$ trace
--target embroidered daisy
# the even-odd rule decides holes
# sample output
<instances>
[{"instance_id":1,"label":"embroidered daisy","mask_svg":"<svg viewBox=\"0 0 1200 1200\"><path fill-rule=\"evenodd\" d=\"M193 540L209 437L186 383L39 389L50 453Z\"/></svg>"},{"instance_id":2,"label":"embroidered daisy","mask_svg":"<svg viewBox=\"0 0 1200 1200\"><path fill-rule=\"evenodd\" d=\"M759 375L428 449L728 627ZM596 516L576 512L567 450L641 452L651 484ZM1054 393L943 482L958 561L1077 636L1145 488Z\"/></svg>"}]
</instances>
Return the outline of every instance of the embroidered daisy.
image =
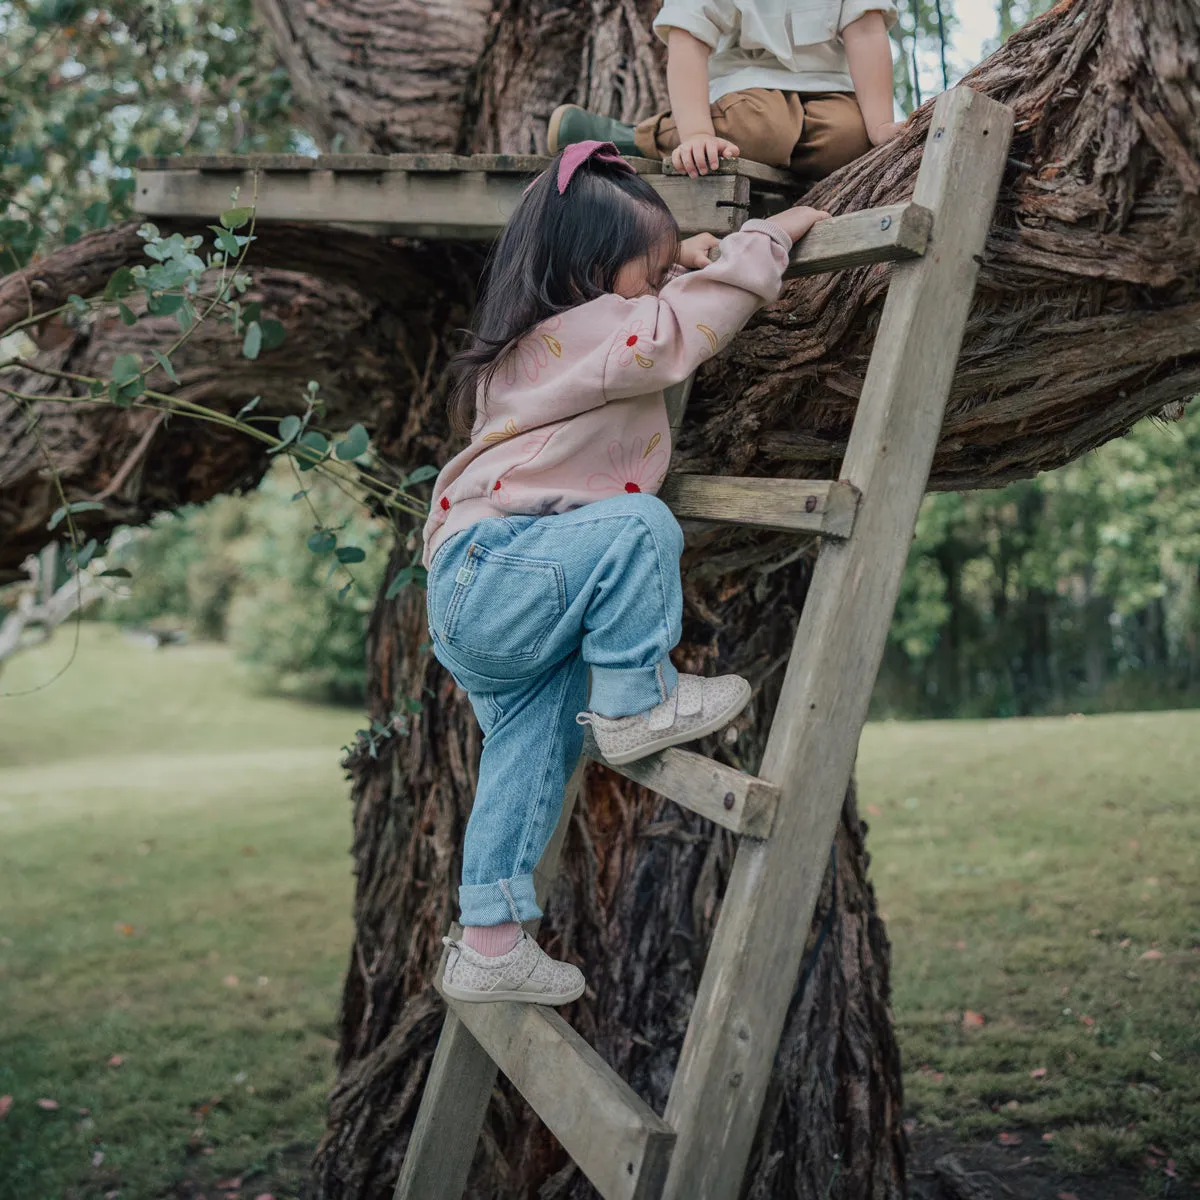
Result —
<instances>
[{"instance_id":1,"label":"embroidered daisy","mask_svg":"<svg viewBox=\"0 0 1200 1200\"><path fill-rule=\"evenodd\" d=\"M616 440L609 444L608 455L612 471L592 474L588 480L588 490L613 493L637 493L656 489L664 477L668 464L666 450L659 448L663 435L655 433L647 445L641 438L635 438L628 448Z\"/></svg>"},{"instance_id":2,"label":"embroidered daisy","mask_svg":"<svg viewBox=\"0 0 1200 1200\"><path fill-rule=\"evenodd\" d=\"M634 361L643 368L653 367L653 360L646 352L650 347L652 330L640 320L635 320L617 335L618 361L619 366L627 366Z\"/></svg>"},{"instance_id":3,"label":"embroidered daisy","mask_svg":"<svg viewBox=\"0 0 1200 1200\"><path fill-rule=\"evenodd\" d=\"M551 358L560 359L563 353L562 343L554 336L561 327L562 317L555 316L542 323L535 331L525 337L506 355L504 363L505 382L512 386L522 377L530 383L536 382L544 369L549 366Z\"/></svg>"}]
</instances>

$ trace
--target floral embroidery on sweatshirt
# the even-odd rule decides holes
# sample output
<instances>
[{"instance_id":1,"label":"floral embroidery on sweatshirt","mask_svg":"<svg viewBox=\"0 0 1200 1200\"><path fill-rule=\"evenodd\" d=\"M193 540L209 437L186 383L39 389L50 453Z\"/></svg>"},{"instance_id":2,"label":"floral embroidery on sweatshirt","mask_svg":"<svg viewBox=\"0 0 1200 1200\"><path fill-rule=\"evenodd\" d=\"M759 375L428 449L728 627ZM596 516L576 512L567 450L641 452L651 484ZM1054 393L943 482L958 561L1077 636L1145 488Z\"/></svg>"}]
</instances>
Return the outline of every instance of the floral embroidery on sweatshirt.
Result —
<instances>
[{"instance_id":1,"label":"floral embroidery on sweatshirt","mask_svg":"<svg viewBox=\"0 0 1200 1200\"><path fill-rule=\"evenodd\" d=\"M665 475L667 464L667 453L658 447L662 435L655 433L648 444L636 437L628 448L618 441L610 442L608 456L612 472L596 472L587 479L589 491L616 493L622 492L633 493L656 490Z\"/></svg>"},{"instance_id":2,"label":"floral embroidery on sweatshirt","mask_svg":"<svg viewBox=\"0 0 1200 1200\"><path fill-rule=\"evenodd\" d=\"M718 334L711 326L702 323L698 323L695 328L705 337L709 344L711 353L716 353L721 340Z\"/></svg>"},{"instance_id":3,"label":"floral embroidery on sweatshirt","mask_svg":"<svg viewBox=\"0 0 1200 1200\"><path fill-rule=\"evenodd\" d=\"M520 377L531 383L535 383L544 369L549 366L551 357L558 359L563 355L563 344L553 335L562 327L561 315L546 320L532 333L523 338L504 358L504 381L511 386L516 384Z\"/></svg>"},{"instance_id":4,"label":"floral embroidery on sweatshirt","mask_svg":"<svg viewBox=\"0 0 1200 1200\"><path fill-rule=\"evenodd\" d=\"M511 417L505 424L502 430L485 435L482 440L484 444L496 444L510 439L519 435L521 431L517 426L514 420Z\"/></svg>"},{"instance_id":5,"label":"floral embroidery on sweatshirt","mask_svg":"<svg viewBox=\"0 0 1200 1200\"><path fill-rule=\"evenodd\" d=\"M618 366L625 367L635 360L640 367L648 369L654 366L654 360L643 352L649 348L651 330L640 320L635 320L626 328L621 330L617 336Z\"/></svg>"}]
</instances>

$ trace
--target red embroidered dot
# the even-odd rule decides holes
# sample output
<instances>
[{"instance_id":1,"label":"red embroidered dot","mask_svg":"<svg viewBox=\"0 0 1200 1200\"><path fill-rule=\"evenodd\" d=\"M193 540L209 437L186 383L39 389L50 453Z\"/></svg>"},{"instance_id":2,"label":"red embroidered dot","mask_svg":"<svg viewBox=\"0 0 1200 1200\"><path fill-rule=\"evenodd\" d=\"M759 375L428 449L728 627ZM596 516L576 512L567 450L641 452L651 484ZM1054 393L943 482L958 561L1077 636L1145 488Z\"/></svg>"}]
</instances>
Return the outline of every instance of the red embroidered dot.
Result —
<instances>
[{"instance_id":1,"label":"red embroidered dot","mask_svg":"<svg viewBox=\"0 0 1200 1200\"><path fill-rule=\"evenodd\" d=\"M450 503L447 497L443 496L440 501L440 506L444 512L450 510Z\"/></svg>"},{"instance_id":2,"label":"red embroidered dot","mask_svg":"<svg viewBox=\"0 0 1200 1200\"><path fill-rule=\"evenodd\" d=\"M628 347L632 347L636 345L638 341L638 336L635 334L628 336L626 344Z\"/></svg>"},{"instance_id":3,"label":"red embroidered dot","mask_svg":"<svg viewBox=\"0 0 1200 1200\"><path fill-rule=\"evenodd\" d=\"M641 489L635 482L627 482L625 485L625 491L628 493L640 493Z\"/></svg>"},{"instance_id":4,"label":"red embroidered dot","mask_svg":"<svg viewBox=\"0 0 1200 1200\"><path fill-rule=\"evenodd\" d=\"M499 480L497 480L494 485L493 490L496 491L500 490L502 486L502 482Z\"/></svg>"}]
</instances>

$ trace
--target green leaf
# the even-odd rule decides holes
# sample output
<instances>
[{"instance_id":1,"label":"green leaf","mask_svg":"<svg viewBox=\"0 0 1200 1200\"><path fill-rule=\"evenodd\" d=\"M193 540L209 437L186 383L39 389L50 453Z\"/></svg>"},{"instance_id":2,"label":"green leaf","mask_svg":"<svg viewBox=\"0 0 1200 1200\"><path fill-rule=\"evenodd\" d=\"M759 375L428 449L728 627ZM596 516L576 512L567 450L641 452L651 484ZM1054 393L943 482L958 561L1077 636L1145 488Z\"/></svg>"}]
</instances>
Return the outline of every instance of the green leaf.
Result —
<instances>
[{"instance_id":1,"label":"green leaf","mask_svg":"<svg viewBox=\"0 0 1200 1200\"><path fill-rule=\"evenodd\" d=\"M335 452L337 458L342 461L350 461L356 459L366 452L369 447L369 436L365 428L360 424L355 424L350 428L345 437L337 446Z\"/></svg>"},{"instance_id":2,"label":"green leaf","mask_svg":"<svg viewBox=\"0 0 1200 1200\"><path fill-rule=\"evenodd\" d=\"M96 201L85 209L84 215L92 229L97 229L109 224L109 211L108 204L103 201Z\"/></svg>"},{"instance_id":3,"label":"green leaf","mask_svg":"<svg viewBox=\"0 0 1200 1200\"><path fill-rule=\"evenodd\" d=\"M113 364L112 373L113 381L122 386L138 378L142 370L140 361L136 355L126 353L117 356Z\"/></svg>"},{"instance_id":4,"label":"green leaf","mask_svg":"<svg viewBox=\"0 0 1200 1200\"><path fill-rule=\"evenodd\" d=\"M118 578L127 579L132 578L132 573L127 569L123 567L115 567L106 570L100 573L100 577Z\"/></svg>"},{"instance_id":5,"label":"green leaf","mask_svg":"<svg viewBox=\"0 0 1200 1200\"><path fill-rule=\"evenodd\" d=\"M241 309L245 322L260 321L262 301L252 301L243 305Z\"/></svg>"},{"instance_id":6,"label":"green leaf","mask_svg":"<svg viewBox=\"0 0 1200 1200\"><path fill-rule=\"evenodd\" d=\"M408 487L430 480L438 475L438 468L429 465L425 465L416 469L408 475L402 480L401 487Z\"/></svg>"},{"instance_id":7,"label":"green leaf","mask_svg":"<svg viewBox=\"0 0 1200 1200\"><path fill-rule=\"evenodd\" d=\"M299 448L294 456L301 471L307 471L312 469L324 459L329 449L330 444L327 438L315 431L309 431L300 438L297 444Z\"/></svg>"},{"instance_id":8,"label":"green leaf","mask_svg":"<svg viewBox=\"0 0 1200 1200\"><path fill-rule=\"evenodd\" d=\"M171 381L177 384L179 383L178 377L170 361L160 352L156 350L151 350L151 355L162 369Z\"/></svg>"},{"instance_id":9,"label":"green leaf","mask_svg":"<svg viewBox=\"0 0 1200 1200\"><path fill-rule=\"evenodd\" d=\"M185 303L185 297L178 293L168 293L151 297L148 303L149 310L156 315L170 315L179 311Z\"/></svg>"},{"instance_id":10,"label":"green leaf","mask_svg":"<svg viewBox=\"0 0 1200 1200\"><path fill-rule=\"evenodd\" d=\"M355 546L340 547L336 551L336 556L338 561L344 564L357 563L364 561L366 557L366 553L362 548Z\"/></svg>"},{"instance_id":11,"label":"green leaf","mask_svg":"<svg viewBox=\"0 0 1200 1200\"><path fill-rule=\"evenodd\" d=\"M75 563L76 569L81 570L87 566L95 556L99 548L99 544L96 538L91 538L84 546L75 557Z\"/></svg>"},{"instance_id":12,"label":"green leaf","mask_svg":"<svg viewBox=\"0 0 1200 1200\"><path fill-rule=\"evenodd\" d=\"M92 501L78 501L65 506L60 506L53 514L47 526L48 530L52 531L61 523L68 513L73 514L89 511L103 511L104 507L103 503Z\"/></svg>"},{"instance_id":13,"label":"green leaf","mask_svg":"<svg viewBox=\"0 0 1200 1200\"><path fill-rule=\"evenodd\" d=\"M236 238L229 230L216 226L209 226L216 231L215 243L223 252L233 258L237 257L240 249Z\"/></svg>"},{"instance_id":14,"label":"green leaf","mask_svg":"<svg viewBox=\"0 0 1200 1200\"><path fill-rule=\"evenodd\" d=\"M122 302L118 302L118 307L119 313L123 323L128 326L132 326L136 324L138 318L130 308Z\"/></svg>"},{"instance_id":15,"label":"green leaf","mask_svg":"<svg viewBox=\"0 0 1200 1200\"><path fill-rule=\"evenodd\" d=\"M190 331L194 323L194 313L190 305L185 303L176 314L177 323L181 331L185 333Z\"/></svg>"},{"instance_id":16,"label":"green leaf","mask_svg":"<svg viewBox=\"0 0 1200 1200\"><path fill-rule=\"evenodd\" d=\"M257 395L240 408L235 419L239 419L251 412L256 408L262 399L261 395Z\"/></svg>"},{"instance_id":17,"label":"green leaf","mask_svg":"<svg viewBox=\"0 0 1200 1200\"><path fill-rule=\"evenodd\" d=\"M319 530L308 537L307 542L308 549L316 554L324 554L334 550L337 544L337 536L330 530Z\"/></svg>"},{"instance_id":18,"label":"green leaf","mask_svg":"<svg viewBox=\"0 0 1200 1200\"><path fill-rule=\"evenodd\" d=\"M246 358L253 360L258 358L262 345L263 338L262 329L258 322L252 322L247 329L243 345L243 353Z\"/></svg>"},{"instance_id":19,"label":"green leaf","mask_svg":"<svg viewBox=\"0 0 1200 1200\"><path fill-rule=\"evenodd\" d=\"M301 419L294 415L288 415L280 420L278 428L279 444L271 449L270 453L276 453L295 440L301 431L302 427Z\"/></svg>"},{"instance_id":20,"label":"green leaf","mask_svg":"<svg viewBox=\"0 0 1200 1200\"><path fill-rule=\"evenodd\" d=\"M89 314L90 309L86 301L81 297L76 294L69 294L68 300L75 314L79 316L85 316Z\"/></svg>"},{"instance_id":21,"label":"green leaf","mask_svg":"<svg viewBox=\"0 0 1200 1200\"><path fill-rule=\"evenodd\" d=\"M128 295L136 289L136 281L130 268L123 265L110 277L103 294L105 300L112 301Z\"/></svg>"},{"instance_id":22,"label":"green leaf","mask_svg":"<svg viewBox=\"0 0 1200 1200\"><path fill-rule=\"evenodd\" d=\"M105 384L99 381L93 381L89 386L89 393L93 398L97 398L103 395L106 390Z\"/></svg>"},{"instance_id":23,"label":"green leaf","mask_svg":"<svg viewBox=\"0 0 1200 1200\"><path fill-rule=\"evenodd\" d=\"M220 214L220 223L227 230L237 229L249 222L253 214L253 209L248 207L235 207Z\"/></svg>"},{"instance_id":24,"label":"green leaf","mask_svg":"<svg viewBox=\"0 0 1200 1200\"><path fill-rule=\"evenodd\" d=\"M353 580L351 580L340 589L337 594L337 598L339 602L344 602L354 585Z\"/></svg>"},{"instance_id":25,"label":"green leaf","mask_svg":"<svg viewBox=\"0 0 1200 1200\"><path fill-rule=\"evenodd\" d=\"M274 349L281 345L286 339L286 328L279 320L267 319L260 322L263 335L264 348L268 350Z\"/></svg>"},{"instance_id":26,"label":"green leaf","mask_svg":"<svg viewBox=\"0 0 1200 1200\"><path fill-rule=\"evenodd\" d=\"M394 576L385 593L385 600L393 599L402 589L412 583L414 579L414 568L410 566L403 569Z\"/></svg>"}]
</instances>

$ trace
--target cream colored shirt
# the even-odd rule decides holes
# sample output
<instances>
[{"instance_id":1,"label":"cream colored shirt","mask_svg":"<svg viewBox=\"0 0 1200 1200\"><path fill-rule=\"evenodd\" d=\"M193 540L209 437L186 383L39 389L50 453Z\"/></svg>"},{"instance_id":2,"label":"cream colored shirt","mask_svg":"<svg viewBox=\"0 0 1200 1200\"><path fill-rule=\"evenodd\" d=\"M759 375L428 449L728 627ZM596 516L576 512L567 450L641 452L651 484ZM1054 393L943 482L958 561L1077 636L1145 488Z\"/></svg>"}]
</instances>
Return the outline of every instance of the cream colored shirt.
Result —
<instances>
[{"instance_id":1,"label":"cream colored shirt","mask_svg":"<svg viewBox=\"0 0 1200 1200\"><path fill-rule=\"evenodd\" d=\"M709 62L710 103L732 92L760 88L809 93L854 92L841 35L842 29L869 12L880 11L889 27L897 21L897 11L891 0L666 0L653 25L658 36L665 41L670 28L683 29L713 49Z\"/></svg>"}]
</instances>

